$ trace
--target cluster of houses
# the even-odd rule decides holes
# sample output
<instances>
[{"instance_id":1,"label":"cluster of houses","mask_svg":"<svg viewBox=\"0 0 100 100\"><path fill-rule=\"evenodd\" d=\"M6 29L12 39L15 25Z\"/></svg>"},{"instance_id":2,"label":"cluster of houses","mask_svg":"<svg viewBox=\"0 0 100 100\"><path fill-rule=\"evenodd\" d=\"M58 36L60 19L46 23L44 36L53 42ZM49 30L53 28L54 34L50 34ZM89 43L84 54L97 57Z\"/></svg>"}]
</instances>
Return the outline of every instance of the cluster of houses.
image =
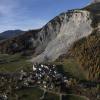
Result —
<instances>
[{"instance_id":1,"label":"cluster of houses","mask_svg":"<svg viewBox=\"0 0 100 100\"><path fill-rule=\"evenodd\" d=\"M21 72L15 73L1 73L0 75L1 79L6 80L8 80L9 82L10 78L15 80L17 81L16 84L15 89L17 90L25 88L38 87L42 88L43 89L52 89L52 90L56 88L57 86L58 88L64 85L65 82L68 86L68 83L70 83L67 78L68 77L66 77L57 71L56 66L54 65L37 64L34 64L31 72L27 72L23 70L19 71ZM0 94L0 100L8 100L8 93L7 95L5 91L3 94Z\"/></svg>"},{"instance_id":2,"label":"cluster of houses","mask_svg":"<svg viewBox=\"0 0 100 100\"><path fill-rule=\"evenodd\" d=\"M66 77L67 76L58 71L56 65L42 64L33 64L32 70L31 72L27 72L23 70L22 70L18 73L14 73L0 74L0 77L4 78L3 79L7 78L5 79L13 78L17 80L17 85L16 83L15 89L18 90L24 88L38 87L45 90L56 90L56 89L62 92L64 90L68 90L68 87L69 89L72 85L72 82L70 78ZM99 84L97 83L92 83L92 86L91 85L91 81L88 85L87 83L89 82L84 83L86 82L81 82L77 85L83 87L83 89L85 85L85 88L90 86L90 87L96 87L96 84ZM4 94L0 95L0 100L8 100L8 98L7 94L3 93ZM99 99L100 94L98 97Z\"/></svg>"},{"instance_id":3,"label":"cluster of houses","mask_svg":"<svg viewBox=\"0 0 100 100\"><path fill-rule=\"evenodd\" d=\"M0 100L8 100L8 98L6 94L2 94L1 96L0 94Z\"/></svg>"},{"instance_id":4,"label":"cluster of houses","mask_svg":"<svg viewBox=\"0 0 100 100\"><path fill-rule=\"evenodd\" d=\"M39 65L35 64L33 66L33 71L35 79L37 80L37 85L38 83L41 87L49 89L54 89L57 85L58 87L61 86L65 81L67 85L68 81L69 82L67 78L68 77L66 77L57 71L56 66L54 65L49 65L37 64Z\"/></svg>"},{"instance_id":5,"label":"cluster of houses","mask_svg":"<svg viewBox=\"0 0 100 100\"><path fill-rule=\"evenodd\" d=\"M54 65L50 65L38 64L34 64L33 67L33 71L27 74L27 73L22 70L21 69L21 74L19 79L21 80L19 81L23 81L23 86L30 87L34 86L38 86L42 88L49 89L54 89L56 87L61 87L63 84L63 86L66 85L66 86L70 85L71 82L66 78L68 77L66 77L57 71L56 66Z\"/></svg>"}]
</instances>

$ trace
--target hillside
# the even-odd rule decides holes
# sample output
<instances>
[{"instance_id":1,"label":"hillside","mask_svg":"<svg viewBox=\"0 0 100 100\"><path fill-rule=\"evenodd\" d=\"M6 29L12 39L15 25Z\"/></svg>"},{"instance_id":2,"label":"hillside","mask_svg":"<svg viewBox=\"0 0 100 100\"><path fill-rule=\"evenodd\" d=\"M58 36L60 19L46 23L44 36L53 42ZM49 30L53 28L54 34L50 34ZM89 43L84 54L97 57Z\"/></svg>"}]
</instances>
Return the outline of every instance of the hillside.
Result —
<instances>
[{"instance_id":1,"label":"hillside","mask_svg":"<svg viewBox=\"0 0 100 100\"><path fill-rule=\"evenodd\" d=\"M20 53L23 55L33 56L33 57L30 61L34 63L39 63L52 62L54 61L62 55L67 54L70 49L73 48L72 50L72 54L79 60L81 64L80 64L81 66L86 67L88 66L89 70L87 68L88 73L89 73L93 70L98 70L95 72L93 72L91 76L89 74L90 79L98 79L99 75L99 67L97 59L99 60L100 59L96 56L97 57L93 59L93 53L96 53L96 49L95 51L94 49L96 46L98 50L99 48L99 40L100 38L98 34L100 33L100 3L97 3L89 5L87 7L80 9L75 9L64 12L57 16L46 24L46 25L41 28L42 29L28 31L21 35L7 40L0 43L0 52L3 53L13 54ZM84 47L82 48L79 47L86 45L86 47L87 51L85 55L82 55L82 59L85 60L81 63L81 61L79 58L80 54L85 52L84 49ZM88 54L92 61L88 62L87 60L88 65L85 65ZM91 48L93 48L93 51L92 53L91 51ZM89 45L93 45L93 47L89 46ZM93 63L92 66L91 64L93 60ZM89 42L89 43L88 45L87 39ZM98 54L98 56L100 52L97 52ZM90 69L90 64L92 67ZM82 41L81 45L80 42L80 41ZM78 52L78 55L75 54ZM97 74L98 75L94 75L95 74L93 73ZM72 45L75 44L75 46ZM77 50L77 51L74 50L78 49ZM90 52L90 54L87 53ZM94 59L95 59L95 63L94 60Z\"/></svg>"},{"instance_id":2,"label":"hillside","mask_svg":"<svg viewBox=\"0 0 100 100\"><path fill-rule=\"evenodd\" d=\"M32 30L25 32L24 33L19 35L17 34L18 35L14 37L9 39L0 41L0 52L3 53L11 54L24 51L29 50L33 51L34 49L33 44L34 40L32 39L37 39L38 31L40 31L40 29L36 30Z\"/></svg>"},{"instance_id":3,"label":"hillside","mask_svg":"<svg viewBox=\"0 0 100 100\"><path fill-rule=\"evenodd\" d=\"M4 37L0 36L0 41L6 39Z\"/></svg>"},{"instance_id":4,"label":"hillside","mask_svg":"<svg viewBox=\"0 0 100 100\"><path fill-rule=\"evenodd\" d=\"M92 13L94 17L93 16L93 21L92 25L94 29L94 30L91 35L76 42L74 44L71 50L71 53L75 58L79 64L84 70L88 72L88 79L93 80L93 79L95 80L99 80L100 78L100 55L99 57L100 53L100 3L96 3L84 8L85 9L89 11L91 11L91 13Z\"/></svg>"},{"instance_id":5,"label":"hillside","mask_svg":"<svg viewBox=\"0 0 100 100\"><path fill-rule=\"evenodd\" d=\"M77 40L81 38L85 37L91 34L93 29L91 26L92 20L92 18L90 12L83 10L78 9L76 10L71 10L67 12L61 14L56 17L46 24L37 34L37 38L32 37L34 36L29 36L28 39L24 39L23 43L22 40L20 37L16 39L17 38L13 39L16 41L12 41L13 45L16 47L25 47L30 41L30 45L33 46L31 47L36 49L34 49L35 54L41 54L34 58L33 58L32 62L44 62L45 60L52 61L56 60L59 56L67 52L68 48ZM8 50L9 52L8 48L10 43L5 41L6 42L4 42L0 44L1 48L1 52L3 50ZM16 40L18 40L19 43L18 44ZM3 45L4 47L6 49L3 49ZM7 43L8 45L5 44ZM78 19L77 17L78 15Z\"/></svg>"},{"instance_id":6,"label":"hillside","mask_svg":"<svg viewBox=\"0 0 100 100\"><path fill-rule=\"evenodd\" d=\"M100 79L100 55L99 57L100 53L100 33L94 33L94 34L87 37L88 38L83 38L83 39L78 41L75 43L74 44L73 48L71 49L71 53L75 58L81 67L86 71L88 71L88 79L93 80L93 79L98 80Z\"/></svg>"},{"instance_id":7,"label":"hillside","mask_svg":"<svg viewBox=\"0 0 100 100\"><path fill-rule=\"evenodd\" d=\"M1 34L0 35L1 40L0 43L0 99L11 100L67 100L100 100L100 3L93 3L81 9L77 9L69 10L60 14L51 20L45 25L41 29L31 30L24 32L20 33L20 30L17 30L18 34L14 31L7 31Z\"/></svg>"},{"instance_id":8,"label":"hillside","mask_svg":"<svg viewBox=\"0 0 100 100\"><path fill-rule=\"evenodd\" d=\"M2 37L2 41L4 39L8 39L13 38L20 35L24 33L24 31L20 30L10 30L0 33L0 37ZM1 39L0 38L0 40L1 40Z\"/></svg>"}]
</instances>

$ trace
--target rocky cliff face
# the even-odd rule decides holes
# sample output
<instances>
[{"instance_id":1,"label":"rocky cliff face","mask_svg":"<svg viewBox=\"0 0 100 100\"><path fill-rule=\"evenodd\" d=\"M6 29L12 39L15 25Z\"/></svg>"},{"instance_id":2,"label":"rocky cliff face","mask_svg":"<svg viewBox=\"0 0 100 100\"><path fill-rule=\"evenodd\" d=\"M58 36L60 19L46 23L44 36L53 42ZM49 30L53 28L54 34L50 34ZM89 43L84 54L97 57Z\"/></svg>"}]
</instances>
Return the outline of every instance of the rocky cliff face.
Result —
<instances>
[{"instance_id":1,"label":"rocky cliff face","mask_svg":"<svg viewBox=\"0 0 100 100\"><path fill-rule=\"evenodd\" d=\"M37 62L52 61L56 60L60 55L65 54L74 42L78 40L91 34L93 30L92 26L91 25L92 21L92 17L90 13L91 12L89 12L85 10L71 10L69 11L61 14L55 18L44 27L39 33L39 39L38 37L37 41L40 41L40 37L41 38L41 42L37 42L40 43L38 47L37 48L36 53L39 50L44 50L41 54L31 60L33 62Z\"/></svg>"},{"instance_id":2,"label":"rocky cliff face","mask_svg":"<svg viewBox=\"0 0 100 100\"><path fill-rule=\"evenodd\" d=\"M79 40L84 37L86 37L92 34L95 29L98 28L99 31L100 11L100 3L95 3L97 4L92 4L82 9L78 9L70 10L67 12L61 13L61 14L57 16L45 25L43 28L39 29L40 30L26 32L25 34L19 37L17 37L13 39L12 40L17 40L15 41L14 42L14 46L16 46L15 42L17 43L17 47L18 46L25 49L26 48L27 50L27 45L30 43L31 43L33 49L34 47L34 53L36 56L36 57L31 59L32 62L39 62L37 63L48 61L48 62L56 60L60 55L65 54L66 54L69 49L70 49L74 42ZM3 48L5 48L5 50L7 50L11 41L11 40L8 40L1 43L0 44L1 48L0 46L1 51L5 51L4 50ZM28 41L29 43L27 43Z\"/></svg>"},{"instance_id":3,"label":"rocky cliff face","mask_svg":"<svg viewBox=\"0 0 100 100\"><path fill-rule=\"evenodd\" d=\"M37 62L52 61L56 60L60 55L67 53L68 50L74 42L78 40L91 34L93 30L92 25L91 27L92 21L92 17L89 11L85 10L80 10L76 9L78 10L71 10L67 12L63 13L58 16L57 16L49 22L41 29L37 31L32 33L32 32L28 32L29 35L31 33L31 36L32 38L27 38L28 35L25 36L25 34L19 37L14 38L13 40L16 40L13 45L14 47L17 46L18 49L18 44L21 47L25 48L25 44L27 40L28 39L30 39L28 40L34 43L32 45L34 49L35 47L35 51L34 53L38 56L30 60L33 62ZM1 43L0 42L1 50L2 52L5 47L5 50L3 51L7 50L9 51L7 47L12 42L8 40ZM18 43L16 44L15 43L16 41Z\"/></svg>"}]
</instances>

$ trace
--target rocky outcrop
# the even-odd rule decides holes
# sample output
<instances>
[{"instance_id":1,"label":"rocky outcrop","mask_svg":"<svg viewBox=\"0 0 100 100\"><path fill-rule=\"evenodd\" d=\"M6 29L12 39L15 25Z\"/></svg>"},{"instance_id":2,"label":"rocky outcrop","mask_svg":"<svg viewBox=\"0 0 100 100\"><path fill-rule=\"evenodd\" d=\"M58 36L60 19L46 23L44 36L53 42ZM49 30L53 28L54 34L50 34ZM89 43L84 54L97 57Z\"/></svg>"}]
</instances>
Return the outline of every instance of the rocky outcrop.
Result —
<instances>
[{"instance_id":1,"label":"rocky outcrop","mask_svg":"<svg viewBox=\"0 0 100 100\"><path fill-rule=\"evenodd\" d=\"M92 28L91 24L92 22L92 17L90 13L91 12L89 12L85 10L71 10L65 13L63 13L58 16L46 25L46 27L45 27L40 31L40 35L38 35L42 37L42 41L40 43L39 50L42 49L45 51L43 52L35 58L34 58L30 61L35 62L53 61L56 60L60 55L65 54L74 42L78 40L91 34L93 29ZM37 49L36 51L38 51L38 46ZM43 31L46 30L47 32ZM44 35L45 34L47 35ZM45 48L42 48L43 47Z\"/></svg>"},{"instance_id":2,"label":"rocky outcrop","mask_svg":"<svg viewBox=\"0 0 100 100\"><path fill-rule=\"evenodd\" d=\"M50 62L55 60L60 56L63 54L66 54L69 49L70 49L74 42L93 33L94 30L98 27L99 27L99 23L100 17L99 19L100 7L100 3L96 4L93 4L86 7L82 9L78 9L70 10L67 12L61 13L61 14L57 16L40 29L35 31L29 31L25 33L22 36L14 38L14 45L16 41L17 43L17 45L22 48L27 49L28 49L31 47L31 50L34 50L35 57L30 60L33 62L39 62L37 63L44 62ZM2 50L4 49L1 47L7 48L5 49L6 51L9 44L10 44L11 40L10 41L9 43L9 39L8 41L0 43L1 49ZM28 46L30 45L31 43L31 46ZM6 43L7 45L5 45Z\"/></svg>"},{"instance_id":3,"label":"rocky outcrop","mask_svg":"<svg viewBox=\"0 0 100 100\"><path fill-rule=\"evenodd\" d=\"M78 40L91 34L93 29L92 28L91 24L92 22L92 17L89 11L85 10L81 10L78 9L74 10L70 10L67 12L65 12L56 17L49 22L41 29L37 31L31 31L24 33L25 34L19 37L16 37L12 39L5 41L1 43L0 42L1 50L1 51L5 52L9 51L8 48L9 46L7 45L11 45L11 43L13 47L14 46L13 50L16 51L15 44L17 45L17 49L19 47L23 50L22 48L27 49L27 45L29 45L29 43L31 40L32 48L34 48L34 53L38 56L30 60L33 62L37 62L52 61L56 60L60 55L67 53L68 50L74 42ZM32 43L33 41L33 45ZM12 41L14 42L11 42ZM4 48L6 49L3 49Z\"/></svg>"}]
</instances>

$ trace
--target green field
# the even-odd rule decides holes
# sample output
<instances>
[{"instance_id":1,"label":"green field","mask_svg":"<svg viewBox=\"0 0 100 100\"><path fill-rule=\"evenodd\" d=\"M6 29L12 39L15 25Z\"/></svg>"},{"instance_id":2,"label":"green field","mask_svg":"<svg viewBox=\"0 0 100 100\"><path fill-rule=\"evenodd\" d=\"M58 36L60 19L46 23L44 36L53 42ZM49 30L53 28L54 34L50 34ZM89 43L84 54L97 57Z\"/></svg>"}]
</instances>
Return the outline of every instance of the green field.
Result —
<instances>
[{"instance_id":1,"label":"green field","mask_svg":"<svg viewBox=\"0 0 100 100\"><path fill-rule=\"evenodd\" d=\"M88 98L81 96L70 94L72 95L67 95L62 99L65 100L88 100Z\"/></svg>"},{"instance_id":2,"label":"green field","mask_svg":"<svg viewBox=\"0 0 100 100\"><path fill-rule=\"evenodd\" d=\"M32 69L32 63L27 61L29 60L29 58L21 56L20 54L11 55L5 54L0 54L0 72L11 72L20 71L21 68L26 69L27 72L30 69ZM75 61L74 59L70 58L68 59L64 59L64 61L62 62L53 62L53 64L56 64L58 68L58 70L66 72L77 78L81 79L85 79L85 74L79 66ZM41 89L37 88L29 88L27 89L21 89L21 90L16 92L16 94L21 98L18 100L40 100L41 95L42 97L43 91ZM45 100L59 100L59 95L48 93L47 92ZM86 100L80 97L74 96L69 96L69 94L66 98L68 99L66 100ZM12 100L14 100L14 98L9 99Z\"/></svg>"},{"instance_id":3,"label":"green field","mask_svg":"<svg viewBox=\"0 0 100 100\"><path fill-rule=\"evenodd\" d=\"M30 88L22 89L16 92L16 93L18 96L18 100L42 100L40 99L43 95L43 90L39 89L40 88L32 87L34 88ZM44 100L59 100L59 96L55 94L49 93L47 92ZM10 97L10 100L15 100L15 98L14 97Z\"/></svg>"},{"instance_id":4,"label":"green field","mask_svg":"<svg viewBox=\"0 0 100 100\"><path fill-rule=\"evenodd\" d=\"M4 54L0 54L0 61L1 59L3 63L0 64L0 72L14 72L22 68L29 68L27 69L32 68L32 63L27 61L28 59L25 57L23 57L19 54L12 55Z\"/></svg>"},{"instance_id":5,"label":"green field","mask_svg":"<svg viewBox=\"0 0 100 100\"><path fill-rule=\"evenodd\" d=\"M15 93L19 96L18 100L42 100L40 98L41 98L43 94L43 90L42 90L38 88L34 87L35 88L29 88L20 90ZM72 94L67 94L69 95L62 96L62 100L88 100L86 97ZM44 99L43 100L60 100L60 96L59 95L55 93L56 94L49 92L51 93L47 92ZM11 97L10 100L17 100L13 97Z\"/></svg>"},{"instance_id":6,"label":"green field","mask_svg":"<svg viewBox=\"0 0 100 100\"><path fill-rule=\"evenodd\" d=\"M28 69L32 69L32 63L28 61L30 59L26 57L23 57L19 54L12 55L4 54L0 54L0 60L1 60L5 63L1 64L0 65L0 72L14 72L22 68L30 70ZM67 58L69 59L64 59L63 62L54 62L52 63L57 65L59 70L62 70L62 68L64 72L66 72L79 79L86 79L86 71L85 73L73 58Z\"/></svg>"},{"instance_id":7,"label":"green field","mask_svg":"<svg viewBox=\"0 0 100 100\"><path fill-rule=\"evenodd\" d=\"M61 62L57 61L53 63L57 65L58 65L58 69L70 74L71 75L77 78L78 79L82 80L86 79L87 73L84 71L83 70L76 61L76 60L72 58L69 58L65 59ZM59 67L59 65L60 65L60 66Z\"/></svg>"}]
</instances>

